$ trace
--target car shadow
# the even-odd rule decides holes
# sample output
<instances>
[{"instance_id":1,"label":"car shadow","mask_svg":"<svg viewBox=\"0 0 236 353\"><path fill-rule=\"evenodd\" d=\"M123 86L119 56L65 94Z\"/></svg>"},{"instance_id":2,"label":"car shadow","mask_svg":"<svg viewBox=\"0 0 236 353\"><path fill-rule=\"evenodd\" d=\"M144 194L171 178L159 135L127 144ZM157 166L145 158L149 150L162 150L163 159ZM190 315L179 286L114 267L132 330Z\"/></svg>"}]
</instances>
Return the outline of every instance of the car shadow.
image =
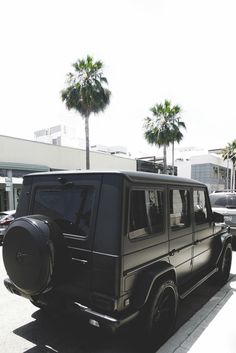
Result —
<instances>
[{"instance_id":1,"label":"car shadow","mask_svg":"<svg viewBox=\"0 0 236 353\"><path fill-rule=\"evenodd\" d=\"M25 325L20 327L12 332L36 345L23 353L50 353L54 352L61 353L136 353L150 353L155 352L161 347L155 346L148 346L142 343L140 337L141 331L137 336L136 323L131 324L121 329L114 335L110 334L104 330L94 328L83 322L76 316L72 315L48 315L40 310L36 310L32 315L33 321ZM215 285L208 281L202 285L185 299L180 301L175 331L179 330L191 317L219 291L220 287Z\"/></svg>"}]
</instances>

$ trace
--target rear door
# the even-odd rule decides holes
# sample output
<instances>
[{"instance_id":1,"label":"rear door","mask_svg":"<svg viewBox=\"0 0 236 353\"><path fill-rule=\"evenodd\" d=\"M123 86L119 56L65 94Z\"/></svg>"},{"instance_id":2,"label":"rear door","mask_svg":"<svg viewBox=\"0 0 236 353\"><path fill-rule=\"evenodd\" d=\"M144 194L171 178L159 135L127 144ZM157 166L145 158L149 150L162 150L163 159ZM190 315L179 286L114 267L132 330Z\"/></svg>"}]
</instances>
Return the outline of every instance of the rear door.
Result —
<instances>
[{"instance_id":1,"label":"rear door","mask_svg":"<svg viewBox=\"0 0 236 353\"><path fill-rule=\"evenodd\" d=\"M129 194L128 230L127 234L124 238L123 275L124 275L122 287L124 292L129 292L142 271L150 269L156 265L158 261L168 261L168 233L166 227L166 214L165 210L166 202L166 188L163 186L146 186L131 187Z\"/></svg>"},{"instance_id":2,"label":"rear door","mask_svg":"<svg viewBox=\"0 0 236 353\"><path fill-rule=\"evenodd\" d=\"M30 214L42 214L54 220L61 229L67 249L69 260L68 282L70 282L70 293L82 298L86 298L90 284L91 277L92 257L92 244L93 240L101 181L101 175L71 174L66 175L55 175L35 177L33 181L30 209Z\"/></svg>"},{"instance_id":3,"label":"rear door","mask_svg":"<svg viewBox=\"0 0 236 353\"><path fill-rule=\"evenodd\" d=\"M191 190L189 187L181 186L171 187L169 189L169 255L170 263L176 268L177 278L180 285L184 284L189 278L192 272L193 241L193 232L191 214Z\"/></svg>"}]
</instances>

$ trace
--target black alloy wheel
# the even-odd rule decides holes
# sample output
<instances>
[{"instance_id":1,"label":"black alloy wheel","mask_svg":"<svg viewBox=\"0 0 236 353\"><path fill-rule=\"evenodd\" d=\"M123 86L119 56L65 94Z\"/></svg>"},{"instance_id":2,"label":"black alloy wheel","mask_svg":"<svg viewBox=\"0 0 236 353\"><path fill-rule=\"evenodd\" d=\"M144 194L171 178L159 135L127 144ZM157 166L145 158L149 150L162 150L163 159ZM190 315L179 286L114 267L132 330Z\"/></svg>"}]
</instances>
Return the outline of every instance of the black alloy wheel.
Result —
<instances>
[{"instance_id":1,"label":"black alloy wheel","mask_svg":"<svg viewBox=\"0 0 236 353\"><path fill-rule=\"evenodd\" d=\"M177 288L174 282L170 280L164 282L153 291L147 305L145 314L146 318L145 327L148 339L149 337L152 343L157 344L162 344L169 338L172 333L175 326L176 317L178 300L178 295Z\"/></svg>"}]
</instances>

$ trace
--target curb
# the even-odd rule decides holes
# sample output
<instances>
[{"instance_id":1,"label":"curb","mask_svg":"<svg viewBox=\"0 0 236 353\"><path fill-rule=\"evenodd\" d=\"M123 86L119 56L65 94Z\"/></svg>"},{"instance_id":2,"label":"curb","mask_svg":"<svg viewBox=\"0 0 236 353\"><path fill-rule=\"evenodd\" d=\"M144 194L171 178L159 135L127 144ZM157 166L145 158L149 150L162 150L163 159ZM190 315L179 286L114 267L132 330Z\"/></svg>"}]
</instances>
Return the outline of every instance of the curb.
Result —
<instances>
[{"instance_id":1,"label":"curb","mask_svg":"<svg viewBox=\"0 0 236 353\"><path fill-rule=\"evenodd\" d=\"M178 329L170 339L159 348L158 353L187 353L213 320L219 312L228 301L232 295L232 289L230 286L230 282L236 280L236 276L232 276L228 282L198 311L193 315L191 319L186 322L183 326Z\"/></svg>"}]
</instances>

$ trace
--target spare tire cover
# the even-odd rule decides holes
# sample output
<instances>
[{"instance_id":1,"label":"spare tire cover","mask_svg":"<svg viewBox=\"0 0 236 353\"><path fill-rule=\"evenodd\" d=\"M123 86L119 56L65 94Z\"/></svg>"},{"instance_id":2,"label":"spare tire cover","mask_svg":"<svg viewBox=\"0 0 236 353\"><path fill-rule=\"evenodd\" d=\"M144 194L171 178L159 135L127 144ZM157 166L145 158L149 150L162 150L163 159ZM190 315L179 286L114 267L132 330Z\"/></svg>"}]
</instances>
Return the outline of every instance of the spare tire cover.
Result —
<instances>
[{"instance_id":1,"label":"spare tire cover","mask_svg":"<svg viewBox=\"0 0 236 353\"><path fill-rule=\"evenodd\" d=\"M24 293L28 295L36 295L41 293L52 285L53 276L55 261L55 247L56 239L60 237L62 240L62 235L59 229L55 223L47 217L39 215L17 218L9 227L4 239L3 250L3 259L6 270L9 277L16 287Z\"/></svg>"}]
</instances>

